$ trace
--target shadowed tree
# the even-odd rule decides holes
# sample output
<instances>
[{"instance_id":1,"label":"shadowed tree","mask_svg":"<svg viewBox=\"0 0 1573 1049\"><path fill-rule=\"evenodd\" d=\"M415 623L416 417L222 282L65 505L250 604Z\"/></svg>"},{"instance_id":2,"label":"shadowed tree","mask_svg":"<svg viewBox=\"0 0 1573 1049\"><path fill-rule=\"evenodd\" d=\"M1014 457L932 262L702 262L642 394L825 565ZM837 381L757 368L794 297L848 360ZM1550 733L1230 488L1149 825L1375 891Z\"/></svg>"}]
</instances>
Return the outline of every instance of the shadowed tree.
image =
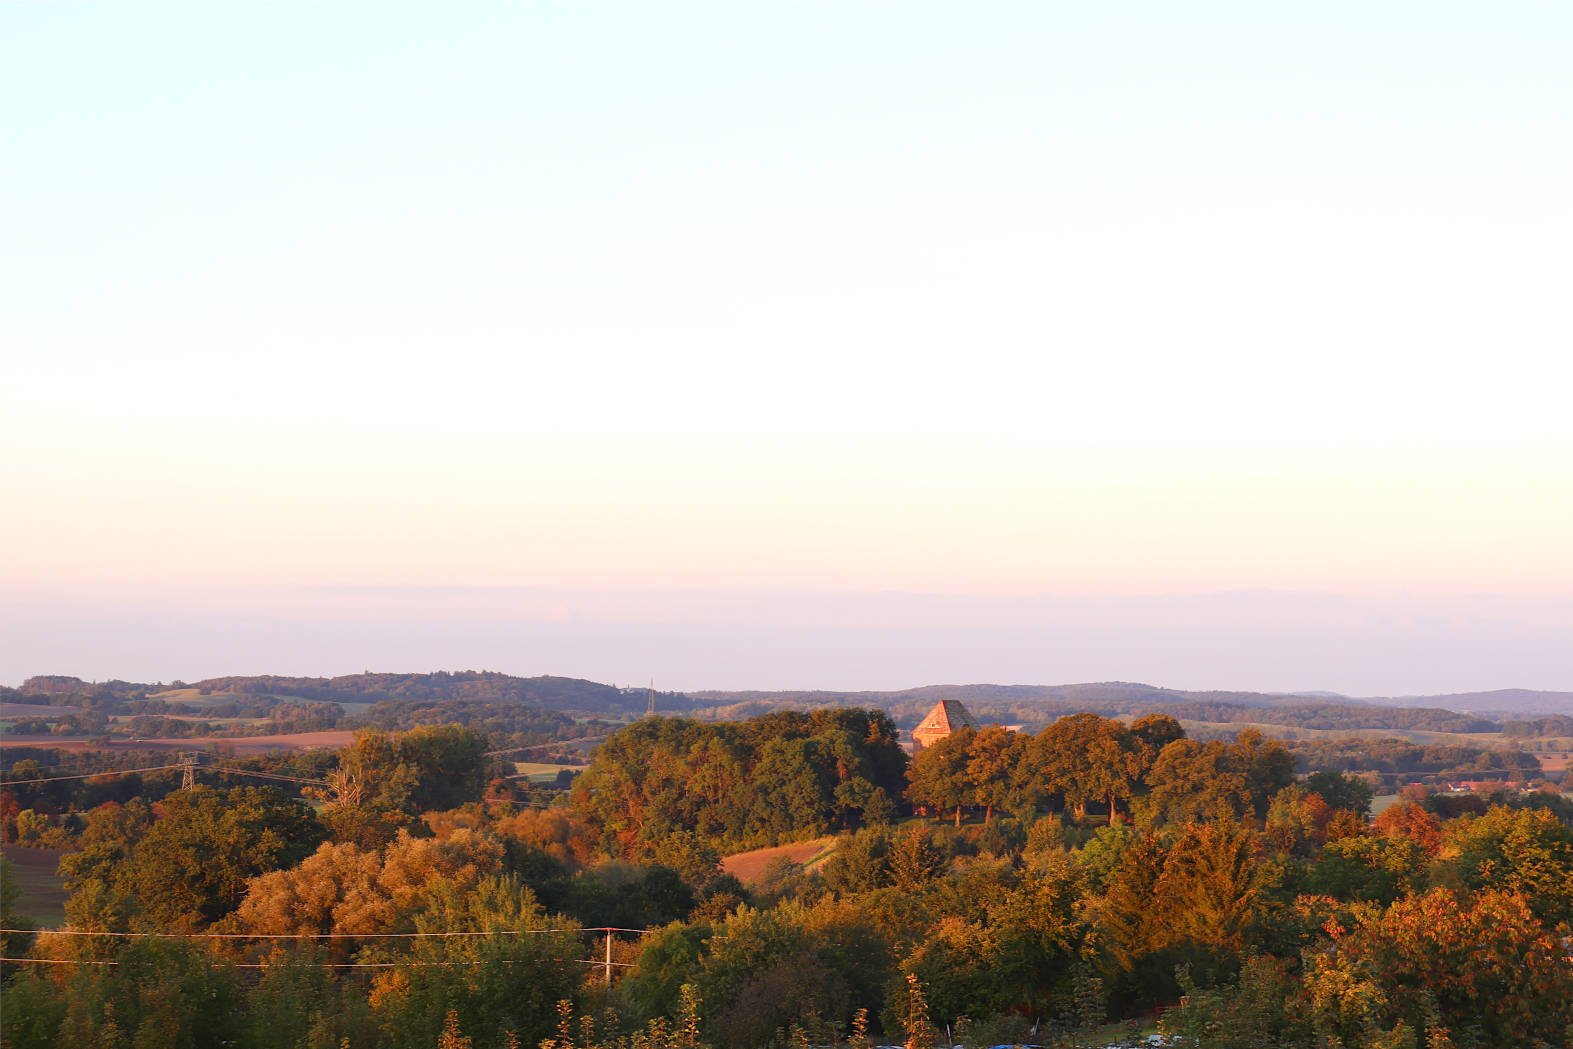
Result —
<instances>
[{"instance_id":1,"label":"shadowed tree","mask_svg":"<svg viewBox=\"0 0 1573 1049\"><path fill-rule=\"evenodd\" d=\"M1032 755L1047 791L1061 795L1075 810L1078 819L1084 818L1086 805L1092 801L1106 801L1110 808L1110 819L1115 819L1118 800L1131 798L1139 774L1145 764L1138 739L1120 722L1087 713L1060 718L1041 732L1033 742Z\"/></svg>"},{"instance_id":2,"label":"shadowed tree","mask_svg":"<svg viewBox=\"0 0 1573 1049\"><path fill-rule=\"evenodd\" d=\"M1185 732L1179 721L1167 714L1153 713L1138 718L1131 723L1130 731L1140 742L1149 748L1154 758L1167 744L1186 737Z\"/></svg>"},{"instance_id":3,"label":"shadowed tree","mask_svg":"<svg viewBox=\"0 0 1573 1049\"><path fill-rule=\"evenodd\" d=\"M966 777L971 789L971 802L985 809L985 826L989 825L994 809L1009 802L1016 767L1025 759L1029 738L998 725L988 725L973 735L967 757Z\"/></svg>"},{"instance_id":4,"label":"shadowed tree","mask_svg":"<svg viewBox=\"0 0 1573 1049\"><path fill-rule=\"evenodd\" d=\"M955 825L960 826L963 806L971 802L974 792L969 772L972 742L976 734L973 729L964 727L924 748L915 755L908 770L909 782L906 796L914 804L942 811L954 809Z\"/></svg>"},{"instance_id":5,"label":"shadowed tree","mask_svg":"<svg viewBox=\"0 0 1573 1049\"><path fill-rule=\"evenodd\" d=\"M1243 812L1251 797L1246 778L1229 747L1218 740L1203 742L1181 738L1165 746L1159 754L1148 775L1149 794L1146 800L1151 815L1158 820L1178 821L1207 818L1217 813L1221 807L1237 813Z\"/></svg>"},{"instance_id":6,"label":"shadowed tree","mask_svg":"<svg viewBox=\"0 0 1573 1049\"><path fill-rule=\"evenodd\" d=\"M245 895L247 880L268 871L292 866L311 852L323 838L323 830L304 805L273 787L212 788L201 786L171 794L157 805L157 818L133 851L129 862L115 873L116 888L137 902L140 923L159 931L200 928L234 910Z\"/></svg>"},{"instance_id":7,"label":"shadowed tree","mask_svg":"<svg viewBox=\"0 0 1573 1049\"><path fill-rule=\"evenodd\" d=\"M1226 952L1237 952L1244 948L1248 929L1263 911L1265 881L1260 859L1260 837L1231 818L1218 818L1203 824L1191 824L1169 850L1155 892L1164 902L1172 930L1183 938Z\"/></svg>"}]
</instances>

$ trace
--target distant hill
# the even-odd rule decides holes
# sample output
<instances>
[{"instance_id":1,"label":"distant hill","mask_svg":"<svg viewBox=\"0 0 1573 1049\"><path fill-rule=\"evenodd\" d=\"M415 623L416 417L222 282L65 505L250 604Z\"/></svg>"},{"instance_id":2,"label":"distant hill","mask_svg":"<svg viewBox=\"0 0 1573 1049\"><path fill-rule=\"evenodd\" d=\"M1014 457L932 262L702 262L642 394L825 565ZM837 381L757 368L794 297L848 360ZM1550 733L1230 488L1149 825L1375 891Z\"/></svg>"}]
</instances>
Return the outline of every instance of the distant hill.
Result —
<instances>
[{"instance_id":1,"label":"distant hill","mask_svg":"<svg viewBox=\"0 0 1573 1049\"><path fill-rule=\"evenodd\" d=\"M829 705L875 706L887 711L901 724L911 726L941 698L964 701L980 719L1030 725L1042 724L1064 714L1086 711L1112 716L1163 712L1184 720L1226 723L1245 722L1323 730L1354 729L1422 730L1461 733L1493 733L1502 728L1495 720L1451 710L1401 706L1378 706L1366 701L1341 697L1332 702L1303 694L1178 690L1131 682L1100 682L1042 686L978 684L924 686L905 690L844 692L824 691L697 691L689 694L707 715L724 718L753 716L779 706L806 708Z\"/></svg>"},{"instance_id":2,"label":"distant hill","mask_svg":"<svg viewBox=\"0 0 1573 1049\"><path fill-rule=\"evenodd\" d=\"M1317 730L1381 729L1475 734L1501 732L1506 721L1514 735L1559 734L1560 723L1547 718L1573 711L1573 693L1508 689L1489 692L1363 700L1319 692L1275 693L1170 689L1137 682L1112 681L1050 685L946 684L887 691L782 690L658 692L658 711L726 719L751 717L777 709L853 706L882 708L903 725L913 726L939 699L963 700L980 719L1036 727L1065 714L1088 711L1114 717L1163 712L1184 720L1222 725L1249 723ZM114 711L124 702L160 698L176 689L188 704L194 695L238 697L249 702L320 701L362 705L463 703L491 707L520 705L540 710L617 717L643 713L648 691L559 676L521 677L487 670L425 673L364 673L334 677L228 676L187 683L86 682L63 674L30 678L17 690L4 690L0 698L17 703L76 703Z\"/></svg>"},{"instance_id":3,"label":"distant hill","mask_svg":"<svg viewBox=\"0 0 1573 1049\"><path fill-rule=\"evenodd\" d=\"M1422 696L1371 698L1367 702L1399 706L1438 706L1456 710L1483 713L1531 715L1554 714L1573 715L1573 692L1520 689L1502 689L1489 691Z\"/></svg>"},{"instance_id":4,"label":"distant hill","mask_svg":"<svg viewBox=\"0 0 1573 1049\"><path fill-rule=\"evenodd\" d=\"M994 703L1073 704L1145 702L1182 699L1191 694L1140 683L1121 682L1049 685L944 684L889 691L698 691L689 693L696 701L721 705L746 702L768 702L813 705L874 705L887 708L908 703L932 704L942 699L957 699L967 703ZM1206 693L1218 697L1256 698L1265 705L1291 698L1254 693Z\"/></svg>"},{"instance_id":5,"label":"distant hill","mask_svg":"<svg viewBox=\"0 0 1573 1049\"><path fill-rule=\"evenodd\" d=\"M21 696L40 695L52 698L113 696L118 699L145 699L175 689L197 694L348 703L411 702L427 704L454 701L526 705L543 709L618 714L644 711L649 697L645 688L623 688L582 679L546 675L528 678L487 671L437 672L427 673L366 673L329 678L262 675L216 677L195 682L153 683L91 683L63 675L40 676L25 680L14 701L23 701ZM668 712L689 710L694 704L682 693L657 693L657 709Z\"/></svg>"}]
</instances>

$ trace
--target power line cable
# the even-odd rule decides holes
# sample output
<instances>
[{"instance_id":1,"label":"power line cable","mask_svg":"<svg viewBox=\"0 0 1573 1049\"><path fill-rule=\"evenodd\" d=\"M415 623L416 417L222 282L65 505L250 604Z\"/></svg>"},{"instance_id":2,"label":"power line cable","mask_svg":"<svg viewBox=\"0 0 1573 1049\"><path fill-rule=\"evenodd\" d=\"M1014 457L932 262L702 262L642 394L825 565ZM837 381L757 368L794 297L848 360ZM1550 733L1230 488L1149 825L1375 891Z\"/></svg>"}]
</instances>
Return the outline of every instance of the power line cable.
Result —
<instances>
[{"instance_id":1,"label":"power line cable","mask_svg":"<svg viewBox=\"0 0 1573 1049\"><path fill-rule=\"evenodd\" d=\"M279 774L253 771L214 766L202 766L197 766L199 771L208 771L278 780L295 783L318 786L327 786L326 781L296 777Z\"/></svg>"},{"instance_id":2,"label":"power line cable","mask_svg":"<svg viewBox=\"0 0 1573 1049\"><path fill-rule=\"evenodd\" d=\"M56 929L0 929L0 934L25 934L38 933L61 936L142 939L232 939L253 940L276 939L404 939L525 935L543 934L578 935L593 933L620 933L645 934L654 930L618 927L585 927L578 929L535 929L356 933L334 932L269 933L163 932Z\"/></svg>"},{"instance_id":3,"label":"power line cable","mask_svg":"<svg viewBox=\"0 0 1573 1049\"><path fill-rule=\"evenodd\" d=\"M530 959L466 959L438 962L416 962L412 961L386 962L329 963L319 962L307 963L314 967L337 969L383 969L403 967L442 967L499 964L523 964L534 961ZM67 959L13 957L0 957L0 964L88 965L115 966L122 964L119 960ZM576 959L579 963L600 967L608 966L626 968L636 967L634 963L614 962L609 963L599 959ZM280 963L248 963L224 962L227 967L241 969L266 969Z\"/></svg>"},{"instance_id":4,"label":"power line cable","mask_svg":"<svg viewBox=\"0 0 1573 1049\"><path fill-rule=\"evenodd\" d=\"M606 739L606 734L600 734L564 741L556 741L545 743L506 748L485 752L484 756L495 756L529 750L542 749L588 742L596 742Z\"/></svg>"},{"instance_id":5,"label":"power line cable","mask_svg":"<svg viewBox=\"0 0 1573 1049\"><path fill-rule=\"evenodd\" d=\"M161 766L130 769L112 769L91 773L63 776L46 777L27 780L0 780L0 787L43 784L170 770L182 770L188 767L184 763ZM276 780L309 785L326 786L326 781L295 777L279 774L225 767L195 765L196 770Z\"/></svg>"},{"instance_id":6,"label":"power line cable","mask_svg":"<svg viewBox=\"0 0 1573 1049\"><path fill-rule=\"evenodd\" d=\"M91 773L77 775L46 777L28 780L0 780L0 787L46 783L52 783L95 778L184 768L183 764L169 764L171 765L131 769L114 769Z\"/></svg>"}]
</instances>

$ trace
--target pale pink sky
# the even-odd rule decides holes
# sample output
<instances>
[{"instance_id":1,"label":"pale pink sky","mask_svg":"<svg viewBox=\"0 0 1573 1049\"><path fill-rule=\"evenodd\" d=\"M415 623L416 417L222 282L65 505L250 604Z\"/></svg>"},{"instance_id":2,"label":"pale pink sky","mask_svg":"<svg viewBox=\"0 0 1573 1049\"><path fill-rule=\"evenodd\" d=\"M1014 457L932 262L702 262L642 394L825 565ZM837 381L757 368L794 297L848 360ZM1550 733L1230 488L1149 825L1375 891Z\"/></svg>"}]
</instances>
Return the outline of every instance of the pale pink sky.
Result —
<instances>
[{"instance_id":1,"label":"pale pink sky","mask_svg":"<svg viewBox=\"0 0 1573 1049\"><path fill-rule=\"evenodd\" d=\"M46 671L114 676L468 666L705 686L904 685L939 678L1050 681L1112 676L1200 686L1418 691L1515 685L1573 689L1567 610L1573 598L1573 421L1564 366L1573 348L1573 139L1567 8L1333 4L1305 13L1263 5L955 5L499 6L424 12L350 4L7 9L0 51L11 201L0 257L5 349L0 358L0 681Z\"/></svg>"}]
</instances>

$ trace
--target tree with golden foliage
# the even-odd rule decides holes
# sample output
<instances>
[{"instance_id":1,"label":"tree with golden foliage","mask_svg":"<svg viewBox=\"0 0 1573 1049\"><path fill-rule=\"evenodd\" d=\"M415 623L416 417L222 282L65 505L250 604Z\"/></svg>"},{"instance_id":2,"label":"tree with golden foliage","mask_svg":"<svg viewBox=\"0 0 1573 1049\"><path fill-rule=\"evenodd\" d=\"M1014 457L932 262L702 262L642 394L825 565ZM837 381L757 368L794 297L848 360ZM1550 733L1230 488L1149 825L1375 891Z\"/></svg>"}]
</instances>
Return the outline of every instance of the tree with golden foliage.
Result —
<instances>
[{"instance_id":1,"label":"tree with golden foliage","mask_svg":"<svg viewBox=\"0 0 1573 1049\"><path fill-rule=\"evenodd\" d=\"M937 1035L930 1021L927 1003L917 975L909 973L906 978L907 991L903 1022L905 1036L904 1049L933 1049Z\"/></svg>"},{"instance_id":2,"label":"tree with golden foliage","mask_svg":"<svg viewBox=\"0 0 1573 1049\"><path fill-rule=\"evenodd\" d=\"M437 1041L437 1049L472 1049L473 1045L472 1040L461 1033L457 1012L451 1009L446 1013L443 1029Z\"/></svg>"}]
</instances>

